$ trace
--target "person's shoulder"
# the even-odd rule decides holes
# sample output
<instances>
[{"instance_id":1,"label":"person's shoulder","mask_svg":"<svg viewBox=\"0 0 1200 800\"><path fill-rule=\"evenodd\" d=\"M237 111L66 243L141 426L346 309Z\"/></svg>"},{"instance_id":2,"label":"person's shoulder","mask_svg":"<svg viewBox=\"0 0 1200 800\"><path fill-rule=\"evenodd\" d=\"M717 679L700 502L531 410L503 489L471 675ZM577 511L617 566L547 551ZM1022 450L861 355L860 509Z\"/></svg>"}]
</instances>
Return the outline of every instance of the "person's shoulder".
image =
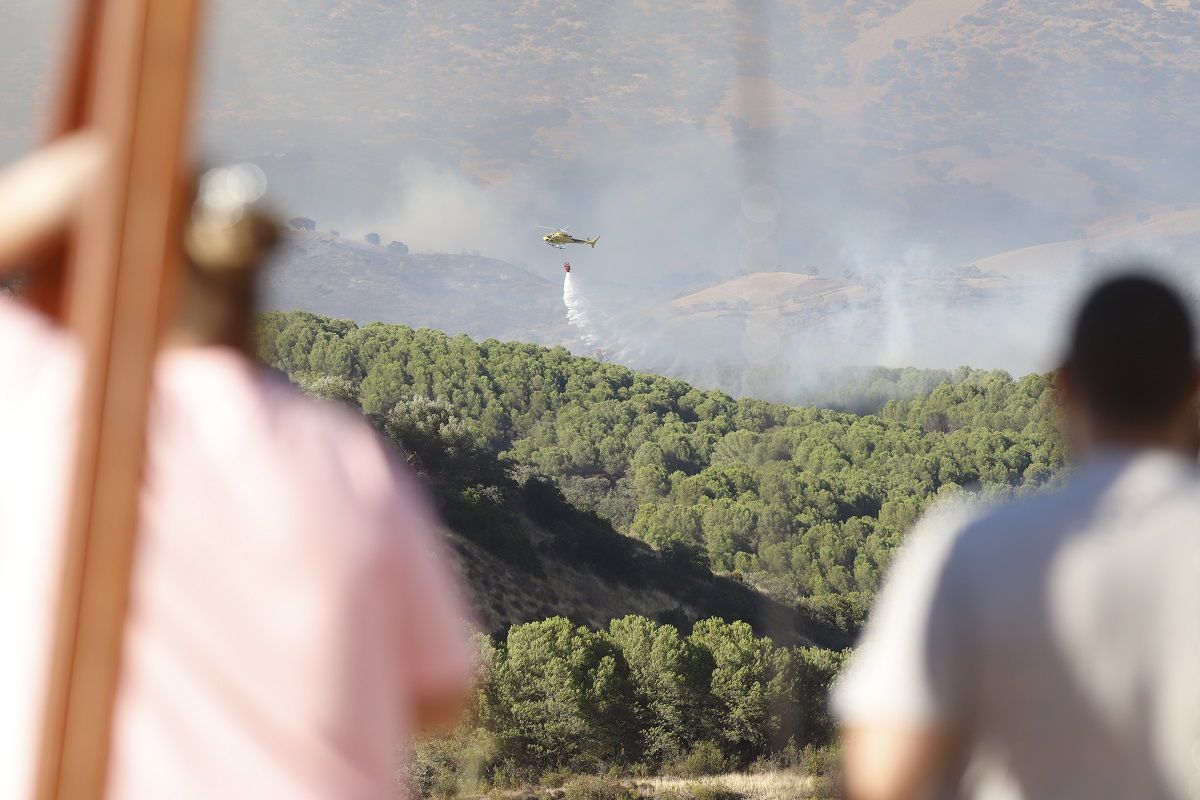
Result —
<instances>
[{"instance_id":1,"label":"person's shoulder","mask_svg":"<svg viewBox=\"0 0 1200 800\"><path fill-rule=\"evenodd\" d=\"M342 530L373 539L373 547L398 548L406 554L415 537L423 541L433 534L434 520L428 489L403 459L398 448L391 445L359 411L337 402L307 395L277 371L256 365L255 381L274 417L275 444L297 486L304 487L305 495L297 502L328 510L336 507Z\"/></svg>"},{"instance_id":2,"label":"person's shoulder","mask_svg":"<svg viewBox=\"0 0 1200 800\"><path fill-rule=\"evenodd\" d=\"M1125 518L1135 516L1140 535L1148 540L1152 537L1165 543L1174 540L1189 542L1195 539L1194 531L1200 526L1200 465L1193 459L1172 453L1155 452L1145 454L1138 459L1106 511L1113 518Z\"/></svg>"},{"instance_id":3,"label":"person's shoulder","mask_svg":"<svg viewBox=\"0 0 1200 800\"><path fill-rule=\"evenodd\" d=\"M1069 493L1060 488L1040 492L1008 502L981 505L977 514L967 521L961 534L964 539L979 540L1015 535L1038 535L1035 530L1048 519L1058 516L1071 506Z\"/></svg>"},{"instance_id":4,"label":"person's shoulder","mask_svg":"<svg viewBox=\"0 0 1200 800\"><path fill-rule=\"evenodd\" d=\"M160 376L161 386L174 404L184 407L189 424L203 425L222 446L244 454L244 461L270 473L272 481L289 490L296 504L303 507L340 507L348 522L386 513L399 494L419 493L415 481L380 434L358 412L338 403L309 396L296 387L283 374L259 364L234 351L217 348L204 348L172 355Z\"/></svg>"},{"instance_id":5,"label":"person's shoulder","mask_svg":"<svg viewBox=\"0 0 1200 800\"><path fill-rule=\"evenodd\" d=\"M1098 459L1073 467L1057 487L1044 489L1015 501L994 506L975 517L962 533L963 539L971 545L988 548L998 541L1011 550L1025 541L1032 543L1050 542L1104 527L1111 520L1133 514L1140 517L1165 511L1200 514L1200 469L1191 461L1176 455L1154 451L1120 459Z\"/></svg>"},{"instance_id":6,"label":"person's shoulder","mask_svg":"<svg viewBox=\"0 0 1200 800\"><path fill-rule=\"evenodd\" d=\"M280 446L300 462L323 465L327 479L357 493L387 498L399 488L404 491L412 481L405 466L400 464L396 453L360 413L340 403L307 395L276 370L256 365L254 379L274 417L273 423Z\"/></svg>"},{"instance_id":7,"label":"person's shoulder","mask_svg":"<svg viewBox=\"0 0 1200 800\"><path fill-rule=\"evenodd\" d=\"M71 349L69 335L45 316L16 299L0 295L0 342L4 343L0 350L0 360L9 365L23 364L36 365L44 361L48 354L67 354Z\"/></svg>"},{"instance_id":8,"label":"person's shoulder","mask_svg":"<svg viewBox=\"0 0 1200 800\"><path fill-rule=\"evenodd\" d=\"M924 513L907 535L904 545L899 551L886 579L886 585L898 582L906 587L901 593L909 594L912 586L934 585L949 567L949 563L961 546L963 538L983 521L989 519L998 509L975 496L961 494L942 499Z\"/></svg>"},{"instance_id":9,"label":"person's shoulder","mask_svg":"<svg viewBox=\"0 0 1200 800\"><path fill-rule=\"evenodd\" d=\"M71 335L47 317L12 298L0 296L0 383L4 384L6 390L0 393L0 402L45 409L48 402L57 406L76 392L81 373L79 349Z\"/></svg>"},{"instance_id":10,"label":"person's shoulder","mask_svg":"<svg viewBox=\"0 0 1200 800\"><path fill-rule=\"evenodd\" d=\"M0 293L0 330L6 332L20 330L30 330L49 327L49 321L43 316L17 299Z\"/></svg>"},{"instance_id":11,"label":"person's shoulder","mask_svg":"<svg viewBox=\"0 0 1200 800\"><path fill-rule=\"evenodd\" d=\"M908 549L929 554L934 552L945 553L969 532L977 531L981 526L986 529L997 516L1004 513L1005 507L968 494L958 494L940 500L925 512L913 527L908 536Z\"/></svg>"},{"instance_id":12,"label":"person's shoulder","mask_svg":"<svg viewBox=\"0 0 1200 800\"><path fill-rule=\"evenodd\" d=\"M1043 492L1011 502L999 502L968 494L955 495L940 502L924 514L913 528L899 558L898 568L913 573L925 574L927 579L956 580L969 584L978 573L1003 569L1002 563L1015 557L1025 549L1021 543L1047 544L1047 531L1062 526L1063 509L1071 507L1071 501L1059 490Z\"/></svg>"},{"instance_id":13,"label":"person's shoulder","mask_svg":"<svg viewBox=\"0 0 1200 800\"><path fill-rule=\"evenodd\" d=\"M946 557L949 571L956 573L968 584L988 575L1007 574L1036 562L1037 555L1054 548L1061 537L1075 531L1079 504L1069 484L1063 487L1043 491L1008 502L979 506L975 514L963 519Z\"/></svg>"}]
</instances>

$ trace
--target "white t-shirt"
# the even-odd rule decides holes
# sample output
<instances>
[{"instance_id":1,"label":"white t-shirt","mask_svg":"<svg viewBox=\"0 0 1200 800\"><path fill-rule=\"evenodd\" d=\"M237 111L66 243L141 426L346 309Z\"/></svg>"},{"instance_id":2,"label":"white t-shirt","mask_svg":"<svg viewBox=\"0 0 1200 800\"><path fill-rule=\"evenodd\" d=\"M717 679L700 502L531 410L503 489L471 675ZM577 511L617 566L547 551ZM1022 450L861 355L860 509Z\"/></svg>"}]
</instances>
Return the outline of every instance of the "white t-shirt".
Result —
<instances>
[{"instance_id":1,"label":"white t-shirt","mask_svg":"<svg viewBox=\"0 0 1200 800\"><path fill-rule=\"evenodd\" d=\"M948 725L961 731L968 742L961 760L944 778L939 795L990 798L1200 798L1200 497L1196 464L1167 452L1109 452L1087 459L1062 490L993 510L944 509L925 518L898 559L873 611L859 649L834 691L833 710L843 724L883 723Z\"/></svg>"},{"instance_id":2,"label":"white t-shirt","mask_svg":"<svg viewBox=\"0 0 1200 800\"><path fill-rule=\"evenodd\" d=\"M393 798L398 757L411 729L411 700L420 694L463 688L471 677L466 610L425 499L406 469L395 463L363 420L348 410L312 400L230 350L209 348L168 352L156 369L138 541L116 707L108 789L109 798ZM70 341L39 317L0 298L0 414L5 430L0 445L0 636L6 644L0 663L0 798L30 797L57 588L79 364Z\"/></svg>"}]
</instances>

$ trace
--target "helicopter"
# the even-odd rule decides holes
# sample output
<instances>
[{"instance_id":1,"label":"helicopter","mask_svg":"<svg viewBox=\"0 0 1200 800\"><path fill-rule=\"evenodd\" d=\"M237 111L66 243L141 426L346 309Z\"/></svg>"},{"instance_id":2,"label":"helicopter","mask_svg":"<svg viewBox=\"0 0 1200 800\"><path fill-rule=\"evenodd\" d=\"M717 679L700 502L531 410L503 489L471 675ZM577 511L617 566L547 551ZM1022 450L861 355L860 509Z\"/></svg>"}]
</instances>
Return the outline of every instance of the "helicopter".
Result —
<instances>
[{"instance_id":1,"label":"helicopter","mask_svg":"<svg viewBox=\"0 0 1200 800\"><path fill-rule=\"evenodd\" d=\"M598 236L588 239L581 239L575 238L568 233L566 228L549 228L545 226L537 226L553 232L541 237L547 244L558 249L565 249L565 245L574 243L579 244L586 244L593 248L598 240Z\"/></svg>"}]
</instances>

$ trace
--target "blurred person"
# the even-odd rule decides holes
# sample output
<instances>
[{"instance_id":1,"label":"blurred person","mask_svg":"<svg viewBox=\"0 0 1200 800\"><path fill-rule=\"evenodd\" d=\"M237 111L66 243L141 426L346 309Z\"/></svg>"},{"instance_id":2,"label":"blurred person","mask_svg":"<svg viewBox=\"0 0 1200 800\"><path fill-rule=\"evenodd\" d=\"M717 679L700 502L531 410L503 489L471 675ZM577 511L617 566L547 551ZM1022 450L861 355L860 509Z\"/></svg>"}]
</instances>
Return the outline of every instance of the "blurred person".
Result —
<instances>
[{"instance_id":1,"label":"blurred person","mask_svg":"<svg viewBox=\"0 0 1200 800\"><path fill-rule=\"evenodd\" d=\"M305 397L286 381L250 360L252 270L205 270L191 263L184 278L184 299L153 381L139 531L114 716L107 794L108 798L393 798L401 754L414 733L452 723L460 712L472 678L466 610L424 491L362 419L351 411ZM0 416L6 424L0 455L0 630L6 645L0 668L0 798L31 797L54 624L82 365L75 341L49 320L0 293Z\"/></svg>"},{"instance_id":2,"label":"blurred person","mask_svg":"<svg viewBox=\"0 0 1200 800\"><path fill-rule=\"evenodd\" d=\"M920 522L890 573L850 666L834 692L833 709L841 724L846 793L852 800L955 796L994 798L1200 798L1200 506L1195 459L1197 374L1192 322L1180 297L1154 279L1130 275L1105 282L1088 297L1078 315L1058 382L1069 446L1077 463L1062 488L1014 504L983 511L941 509Z\"/></svg>"}]
</instances>

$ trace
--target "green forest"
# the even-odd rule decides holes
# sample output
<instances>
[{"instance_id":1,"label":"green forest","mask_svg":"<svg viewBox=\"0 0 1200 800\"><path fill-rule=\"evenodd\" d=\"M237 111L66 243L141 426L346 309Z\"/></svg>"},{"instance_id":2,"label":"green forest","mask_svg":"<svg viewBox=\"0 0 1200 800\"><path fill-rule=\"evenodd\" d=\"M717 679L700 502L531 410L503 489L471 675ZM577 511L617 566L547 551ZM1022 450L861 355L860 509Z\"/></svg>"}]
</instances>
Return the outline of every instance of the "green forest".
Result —
<instances>
[{"instance_id":1,"label":"green forest","mask_svg":"<svg viewBox=\"0 0 1200 800\"><path fill-rule=\"evenodd\" d=\"M923 398L883 404L874 414L858 415L817 408L785 406L698 389L683 382L532 345L448 336L435 331L380 324L362 326L300 312L270 313L262 317L261 356L310 392L354 404L404 446L413 465L436 481L452 481L462 500L503 503L497 488L508 474L535 474L551 479L571 504L604 517L619 532L634 536L675 557L737 574L778 599L827 607L846 625L856 628L894 549L915 517L937 496L966 486L1001 495L1037 490L1062 468L1064 457L1053 414L1053 389L1047 377L1032 374L1017 381L1005 373L959 370Z\"/></svg>"},{"instance_id":2,"label":"green forest","mask_svg":"<svg viewBox=\"0 0 1200 800\"><path fill-rule=\"evenodd\" d=\"M359 409L431 484L449 526L519 568L537 570L537 556L522 528L522 514L552 527L567 508L642 542L679 568L726 575L843 633L845 643L857 632L892 555L917 515L939 497L966 489L994 499L1037 491L1054 481L1065 460L1054 412L1054 387L1047 376L961 369L935 376L942 381L915 399L882 401L859 413L738 398L551 348L382 324L361 325L302 312L269 312L260 321L260 356L309 393ZM684 770L687 759L739 768L829 742L824 696L844 651L777 646L744 623L716 619L697 622L690 631L635 616L591 632L560 618L515 625L479 646L486 673L471 723L453 747L479 750L486 780L530 781L568 766L631 771ZM875 369L860 376L872 396L896 396L889 387L929 383L929 372ZM422 792L431 792L438 776L436 747L416 761ZM594 561L598 572L619 570L619 556L601 547L581 547L579 557Z\"/></svg>"}]
</instances>

